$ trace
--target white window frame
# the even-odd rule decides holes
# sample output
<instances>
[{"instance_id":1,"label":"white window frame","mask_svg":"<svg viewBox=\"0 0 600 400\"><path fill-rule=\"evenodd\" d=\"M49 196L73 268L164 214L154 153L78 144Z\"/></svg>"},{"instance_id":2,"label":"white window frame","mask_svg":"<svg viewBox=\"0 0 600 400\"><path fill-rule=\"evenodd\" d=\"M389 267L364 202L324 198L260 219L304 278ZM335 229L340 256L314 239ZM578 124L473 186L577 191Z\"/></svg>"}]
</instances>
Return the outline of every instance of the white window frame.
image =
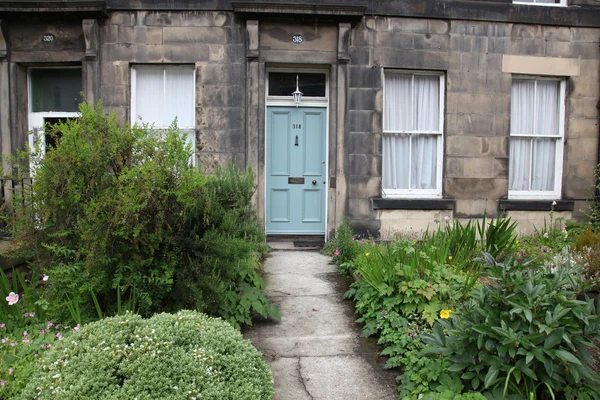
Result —
<instances>
[{"instance_id":1,"label":"white window frame","mask_svg":"<svg viewBox=\"0 0 600 400\"><path fill-rule=\"evenodd\" d=\"M36 67L31 67L27 69L27 83L28 105L28 143L31 154L30 159L30 173L32 177L47 151L44 128L46 118L73 118L81 116L78 111L73 112L55 111L33 112L32 80L31 75L32 70L53 70L78 69L83 73L82 66L66 65L68 66ZM82 91L83 89L83 74L82 77ZM39 149L39 153L36 153L36 148Z\"/></svg>"},{"instance_id":2,"label":"white window frame","mask_svg":"<svg viewBox=\"0 0 600 400\"><path fill-rule=\"evenodd\" d=\"M136 108L137 100L136 96L137 88L137 69L148 69L163 70L163 86L164 91L166 94L166 70L170 68L189 68L192 74L192 83L194 90L194 101L191 102L190 107L193 115L195 116L196 91L196 79L195 66L190 64L155 64L151 65L145 64L141 64L137 65L131 65L131 127L145 121L140 121ZM196 166L196 152L195 117L193 126L181 126L179 120L177 126L180 131L192 131L192 133L187 135L187 141L191 144L193 153L191 159L192 165ZM167 130L170 126L171 121L167 126L152 126L156 130ZM166 97L162 99L163 103L167 100Z\"/></svg>"},{"instance_id":3,"label":"white window frame","mask_svg":"<svg viewBox=\"0 0 600 400\"><path fill-rule=\"evenodd\" d=\"M529 5L538 6L560 7L568 7L567 0L562 0L558 3L547 3L535 2L517 1L513 0L513 4Z\"/></svg>"},{"instance_id":4,"label":"white window frame","mask_svg":"<svg viewBox=\"0 0 600 400\"><path fill-rule=\"evenodd\" d=\"M508 198L518 200L555 200L561 198L563 165L565 126L566 78L524 75L513 75L513 80L517 80L554 81L559 82L559 135L541 135L515 134L509 133L510 138L532 138L533 140L542 138L555 139L556 143L555 150L555 164L556 166L554 180L554 190L550 191L537 191L529 190L525 191L519 190L508 190ZM529 162L533 163L533 157L531 154ZM534 100L534 113L536 112L535 99ZM533 152L533 146L530 146L530 151ZM529 169L533 174L533 166ZM536 99L537 97L537 85L536 87ZM511 117L511 125L512 123L512 115ZM530 178L530 186L531 184L531 176Z\"/></svg>"},{"instance_id":5,"label":"white window frame","mask_svg":"<svg viewBox=\"0 0 600 400\"><path fill-rule=\"evenodd\" d=\"M386 69L382 71L383 93L383 112L385 112L386 93L385 92L385 79L386 75L411 75L414 83L414 75L439 76L439 131L433 131L414 130L408 131L394 131L383 128L383 135L395 136L402 135L413 136L422 134L431 135L438 135L436 161L437 159L436 172L436 189L385 189L382 182L382 198L442 198L442 187L444 131L444 119L445 111L444 107L445 101L445 76L443 72L437 71L425 71L403 70ZM411 159L408 164L411 165ZM409 183L410 181L410 172L409 174ZM385 118L382 122L384 125ZM410 152L411 157L413 152Z\"/></svg>"}]
</instances>

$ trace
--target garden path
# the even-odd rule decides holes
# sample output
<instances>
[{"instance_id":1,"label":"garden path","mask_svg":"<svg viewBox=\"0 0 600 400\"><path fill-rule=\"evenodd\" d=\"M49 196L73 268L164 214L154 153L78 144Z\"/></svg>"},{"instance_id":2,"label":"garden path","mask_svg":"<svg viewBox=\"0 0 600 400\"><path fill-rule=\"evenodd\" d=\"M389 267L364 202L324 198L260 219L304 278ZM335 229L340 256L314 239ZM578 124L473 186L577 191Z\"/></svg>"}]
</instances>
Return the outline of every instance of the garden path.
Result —
<instances>
[{"instance_id":1,"label":"garden path","mask_svg":"<svg viewBox=\"0 0 600 400\"><path fill-rule=\"evenodd\" d=\"M244 334L262 353L272 369L275 383L275 400L364 399L396 399L395 380L396 372L383 370L383 361L378 355L378 349L373 340L360 337L360 329L354 321L353 304L349 301L342 300L342 295L350 283L336 272L336 266L328 264L329 258L316 251L284 251L294 247L279 243L280 250L273 251L264 264L267 296L280 307L282 321L262 320L254 321L254 326L245 329Z\"/></svg>"}]
</instances>

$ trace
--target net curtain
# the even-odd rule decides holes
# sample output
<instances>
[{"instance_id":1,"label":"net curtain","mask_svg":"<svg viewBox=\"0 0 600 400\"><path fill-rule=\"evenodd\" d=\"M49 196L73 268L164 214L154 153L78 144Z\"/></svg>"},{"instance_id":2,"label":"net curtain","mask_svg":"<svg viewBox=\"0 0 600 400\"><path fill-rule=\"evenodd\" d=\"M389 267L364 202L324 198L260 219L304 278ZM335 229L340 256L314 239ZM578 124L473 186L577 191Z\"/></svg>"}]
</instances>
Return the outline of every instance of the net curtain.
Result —
<instances>
[{"instance_id":1,"label":"net curtain","mask_svg":"<svg viewBox=\"0 0 600 400\"><path fill-rule=\"evenodd\" d=\"M387 74L385 80L384 134L383 139L383 188L392 189L435 189L437 177L437 156L438 134L429 134L425 132L440 132L439 103L440 87L440 77L436 75L405 75Z\"/></svg>"},{"instance_id":2,"label":"net curtain","mask_svg":"<svg viewBox=\"0 0 600 400\"><path fill-rule=\"evenodd\" d=\"M554 189L557 139L549 138L536 138L536 136L555 136L559 139L559 82L547 80L514 80L511 95L511 135L526 135L530 137L510 137L509 189L519 191L550 191Z\"/></svg>"}]
</instances>

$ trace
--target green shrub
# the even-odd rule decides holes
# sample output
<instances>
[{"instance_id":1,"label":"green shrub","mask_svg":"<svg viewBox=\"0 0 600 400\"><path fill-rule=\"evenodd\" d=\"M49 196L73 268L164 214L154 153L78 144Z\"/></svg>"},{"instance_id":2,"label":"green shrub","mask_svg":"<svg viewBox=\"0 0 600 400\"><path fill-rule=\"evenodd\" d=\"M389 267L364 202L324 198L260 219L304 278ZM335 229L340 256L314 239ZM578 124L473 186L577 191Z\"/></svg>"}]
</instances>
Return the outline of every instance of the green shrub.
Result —
<instances>
[{"instance_id":1,"label":"green shrub","mask_svg":"<svg viewBox=\"0 0 600 400\"><path fill-rule=\"evenodd\" d=\"M592 338L600 338L600 318L592 300L580 301L575 298L584 284L581 268L568 264L559 268L527 266L509 260L505 263L498 263L489 255L485 255L487 274L493 284L478 287L473 291L470 299L462 304L449 320L437 323L432 334L423 334L423 339L430 346L423 352L439 354L449 358L452 364L447 369L461 379L466 386L475 390L495 390L505 394L516 394L530 399L554 397L556 393L563 393L572 399L592 399L588 394L600 390L600 380L590 367L592 362L587 347L593 347Z\"/></svg>"},{"instance_id":2,"label":"green shrub","mask_svg":"<svg viewBox=\"0 0 600 400\"><path fill-rule=\"evenodd\" d=\"M251 201L254 192L253 177L250 171L243 173L232 167L211 177L205 175L190 164L192 152L174 123L166 132L157 133L148 126L131 126L119 124L115 115L107 116L102 107L81 104L80 117L55 126L57 145L39 162L33 186L33 201L20 211L11 225L38 276L50 275L45 297L49 303L49 316L64 319L71 317L67 312L80 306L85 320L95 318L97 308L110 315L135 303L136 310L147 316L157 311L191 308L223 317L234 324L249 323L251 312L278 317L276 308L268 302L262 291L264 284L257 270L260 254L265 251L264 236ZM121 306L122 298L130 305Z\"/></svg>"},{"instance_id":3,"label":"green shrub","mask_svg":"<svg viewBox=\"0 0 600 400\"><path fill-rule=\"evenodd\" d=\"M175 314L158 314L148 320L132 314L105 319L82 327L78 333L59 342L42 356L33 375L19 398L26 399L194 399L271 399L273 395L273 379L269 368L254 347L226 322L191 311L182 311Z\"/></svg>"},{"instance_id":4,"label":"green shrub","mask_svg":"<svg viewBox=\"0 0 600 400\"><path fill-rule=\"evenodd\" d=\"M336 264L340 266L340 271L344 274L351 274L354 270L352 263L355 257L363 251L365 241L359 241L355 240L353 231L350 225L349 218L345 217L343 222L336 230L334 238L328 241L324 246L322 252L327 255L332 256L332 263Z\"/></svg>"}]
</instances>

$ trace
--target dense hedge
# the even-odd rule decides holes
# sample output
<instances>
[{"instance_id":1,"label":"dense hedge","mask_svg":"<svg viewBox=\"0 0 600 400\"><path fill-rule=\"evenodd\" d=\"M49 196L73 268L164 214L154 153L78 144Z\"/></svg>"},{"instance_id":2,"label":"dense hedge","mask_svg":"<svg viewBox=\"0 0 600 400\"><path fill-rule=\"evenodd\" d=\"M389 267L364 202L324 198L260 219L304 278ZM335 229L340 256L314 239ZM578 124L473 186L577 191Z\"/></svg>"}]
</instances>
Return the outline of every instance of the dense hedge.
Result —
<instances>
[{"instance_id":1,"label":"dense hedge","mask_svg":"<svg viewBox=\"0 0 600 400\"><path fill-rule=\"evenodd\" d=\"M31 379L19 398L24 399L174 399L273 399L273 379L269 368L249 341L244 340L239 332L223 321L193 311L181 311L176 314L158 314L148 320L132 314L105 319L85 326L76 334L59 342L41 358Z\"/></svg>"},{"instance_id":2,"label":"dense hedge","mask_svg":"<svg viewBox=\"0 0 600 400\"><path fill-rule=\"evenodd\" d=\"M14 202L15 217L9 219L9 227L22 245L36 275L51 277L44 285L49 317L64 320L70 317L64 303L71 304L70 310L80 310L84 322L98 317L97 309L109 314L118 313L124 307L147 316L155 312L193 309L225 318L233 324L249 323L252 312L278 317L278 311L263 295L264 283L257 271L261 254L265 252L264 233L251 200L255 190L252 171L241 172L233 166L208 176L191 164L193 153L175 123L166 131L157 132L150 126L131 126L119 123L115 115L108 116L100 105L80 104L80 117L52 127L58 144L38 161L33 184L33 196Z\"/></svg>"}]
</instances>

